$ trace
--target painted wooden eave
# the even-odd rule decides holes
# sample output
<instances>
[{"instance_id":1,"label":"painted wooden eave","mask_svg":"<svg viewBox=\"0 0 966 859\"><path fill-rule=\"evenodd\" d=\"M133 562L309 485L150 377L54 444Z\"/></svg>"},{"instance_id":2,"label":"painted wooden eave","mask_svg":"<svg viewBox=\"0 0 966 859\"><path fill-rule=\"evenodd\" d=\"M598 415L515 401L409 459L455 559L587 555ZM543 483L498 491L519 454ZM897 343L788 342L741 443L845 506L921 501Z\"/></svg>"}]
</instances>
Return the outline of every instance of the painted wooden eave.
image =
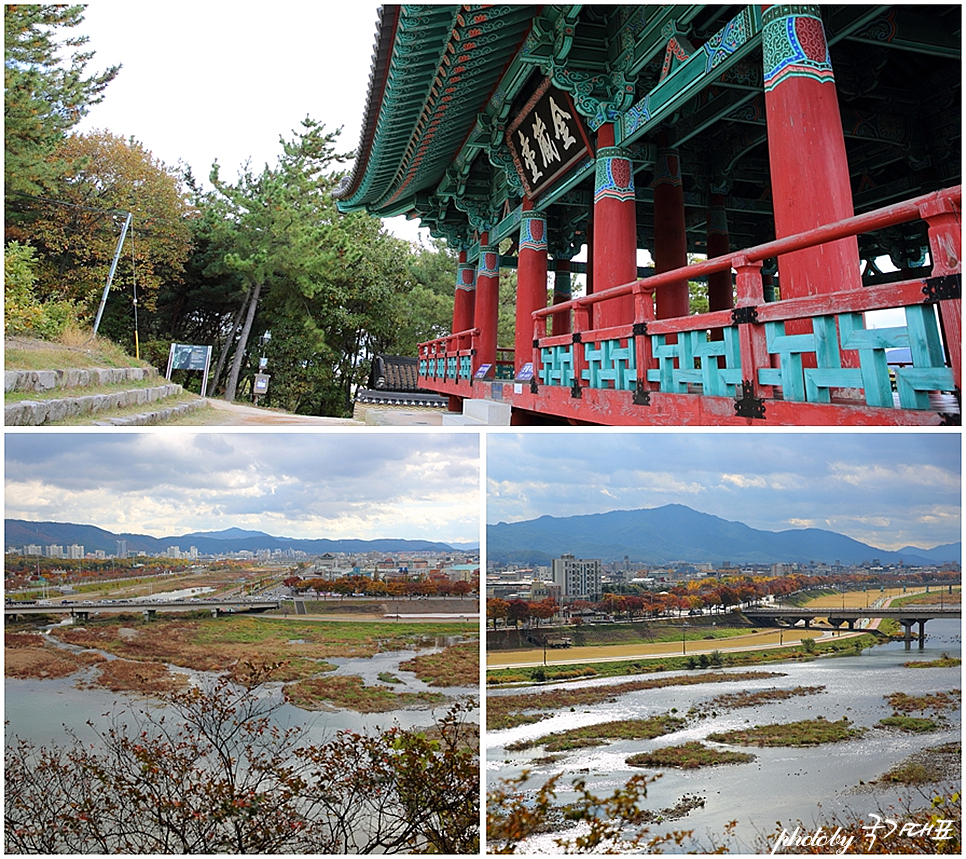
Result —
<instances>
[{"instance_id":1,"label":"painted wooden eave","mask_svg":"<svg viewBox=\"0 0 966 859\"><path fill-rule=\"evenodd\" d=\"M352 172L335 194L342 212L365 208L375 215L393 215L409 209L418 193L434 190L475 126L478 114L500 82L503 73L525 39L531 21L539 6L447 6L403 5L390 14L382 10L373 60L369 94L358 157Z\"/></svg>"}]
</instances>

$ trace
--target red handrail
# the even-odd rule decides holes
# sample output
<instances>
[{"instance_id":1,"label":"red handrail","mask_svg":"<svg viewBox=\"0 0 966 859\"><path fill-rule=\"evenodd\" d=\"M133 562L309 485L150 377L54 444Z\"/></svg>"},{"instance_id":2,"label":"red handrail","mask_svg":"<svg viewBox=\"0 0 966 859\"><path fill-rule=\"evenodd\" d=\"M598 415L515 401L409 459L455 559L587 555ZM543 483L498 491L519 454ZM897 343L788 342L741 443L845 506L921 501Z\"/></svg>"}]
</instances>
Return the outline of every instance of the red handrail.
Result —
<instances>
[{"instance_id":1,"label":"red handrail","mask_svg":"<svg viewBox=\"0 0 966 859\"><path fill-rule=\"evenodd\" d=\"M733 251L718 257L640 279L599 292L537 310L533 315L534 319L544 318L570 309L585 308L604 301L644 291L652 291L664 285L691 279L761 261L836 240L919 219L925 219L934 213L951 212L958 214L961 208L961 186L954 186L880 209L747 249Z\"/></svg>"}]
</instances>

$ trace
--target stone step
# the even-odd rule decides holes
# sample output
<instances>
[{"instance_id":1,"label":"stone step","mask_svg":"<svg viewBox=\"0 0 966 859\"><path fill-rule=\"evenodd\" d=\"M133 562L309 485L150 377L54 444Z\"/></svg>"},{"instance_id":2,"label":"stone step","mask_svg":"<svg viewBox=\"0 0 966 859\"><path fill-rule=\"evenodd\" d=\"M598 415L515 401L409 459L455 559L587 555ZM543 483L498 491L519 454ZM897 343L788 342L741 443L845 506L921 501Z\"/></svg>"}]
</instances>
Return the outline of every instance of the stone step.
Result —
<instances>
[{"instance_id":1,"label":"stone step","mask_svg":"<svg viewBox=\"0 0 966 859\"><path fill-rule=\"evenodd\" d=\"M441 426L486 426L484 422L466 415L454 413L447 413L442 415Z\"/></svg>"},{"instance_id":2,"label":"stone step","mask_svg":"<svg viewBox=\"0 0 966 859\"><path fill-rule=\"evenodd\" d=\"M181 385L170 383L152 387L87 395L39 400L27 400L4 405L4 426L39 426L78 417L91 416L117 409L154 403L166 398L180 395L183 391Z\"/></svg>"},{"instance_id":3,"label":"stone step","mask_svg":"<svg viewBox=\"0 0 966 859\"><path fill-rule=\"evenodd\" d=\"M148 426L162 424L185 416L198 409L203 408L206 404L206 400L202 398L193 400L169 407L149 412L120 417L110 417L91 422L95 426Z\"/></svg>"},{"instance_id":4,"label":"stone step","mask_svg":"<svg viewBox=\"0 0 966 859\"><path fill-rule=\"evenodd\" d=\"M485 399L465 399L462 410L464 415L475 420L484 425L493 426L510 426L511 409L508 403Z\"/></svg>"},{"instance_id":5,"label":"stone step","mask_svg":"<svg viewBox=\"0 0 966 859\"><path fill-rule=\"evenodd\" d=\"M79 368L44 370L8 370L4 371L5 393L24 391L43 393L53 390L118 385L158 378L158 371L155 367L143 368Z\"/></svg>"}]
</instances>

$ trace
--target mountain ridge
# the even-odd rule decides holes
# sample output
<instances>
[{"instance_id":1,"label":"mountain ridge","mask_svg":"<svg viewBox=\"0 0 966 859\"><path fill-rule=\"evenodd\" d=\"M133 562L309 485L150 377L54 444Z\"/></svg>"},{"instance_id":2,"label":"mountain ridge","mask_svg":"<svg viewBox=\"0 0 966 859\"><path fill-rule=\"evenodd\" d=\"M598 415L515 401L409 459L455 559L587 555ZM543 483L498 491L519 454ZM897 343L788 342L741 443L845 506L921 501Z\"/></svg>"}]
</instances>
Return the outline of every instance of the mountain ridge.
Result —
<instances>
[{"instance_id":1,"label":"mountain ridge","mask_svg":"<svg viewBox=\"0 0 966 859\"><path fill-rule=\"evenodd\" d=\"M665 564L677 561L695 563L747 563L814 562L853 564L877 559L887 563L900 561L917 566L961 560L961 543L952 543L930 549L911 547L898 551L883 550L830 530L813 528L784 530L775 532L755 529L743 523L700 512L681 504L671 504L658 507L584 514L567 517L544 516L515 523L502 522L487 526L487 558L500 563L518 561L528 564L545 564L564 553L607 561L622 560L626 555L631 562Z\"/></svg>"},{"instance_id":2,"label":"mountain ridge","mask_svg":"<svg viewBox=\"0 0 966 859\"><path fill-rule=\"evenodd\" d=\"M193 544L201 554L221 554L264 549L292 549L314 555L329 553L402 552L409 551L450 552L457 551L448 543L424 540L410 540L399 538L382 538L371 540L351 539L304 539L272 536L264 533L231 529L214 532L194 532L178 536L152 537L148 535L128 533L116 533L92 525L52 522L33 522L28 520L4 519L4 545L20 547L29 544L42 545L83 545L86 551L103 551L112 556L116 551L116 540L127 541L128 553L143 553L158 556L174 544L186 552Z\"/></svg>"}]
</instances>

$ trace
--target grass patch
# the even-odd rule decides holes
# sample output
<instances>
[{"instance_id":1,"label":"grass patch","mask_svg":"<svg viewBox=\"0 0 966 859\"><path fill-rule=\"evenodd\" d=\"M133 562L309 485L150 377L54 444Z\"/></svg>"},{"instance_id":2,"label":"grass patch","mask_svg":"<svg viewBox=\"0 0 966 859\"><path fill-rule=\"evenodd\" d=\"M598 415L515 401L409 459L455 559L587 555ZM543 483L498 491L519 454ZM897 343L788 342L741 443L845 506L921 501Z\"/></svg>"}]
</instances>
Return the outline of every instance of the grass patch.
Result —
<instances>
[{"instance_id":1,"label":"grass patch","mask_svg":"<svg viewBox=\"0 0 966 859\"><path fill-rule=\"evenodd\" d=\"M880 720L879 725L890 728L894 728L901 731L911 733L926 733L936 730L940 727L938 723L932 719L928 718L907 716L905 715L894 715Z\"/></svg>"},{"instance_id":2,"label":"grass patch","mask_svg":"<svg viewBox=\"0 0 966 859\"><path fill-rule=\"evenodd\" d=\"M166 666L156 663L133 662L121 659L114 659L103 662L98 668L97 674L92 682L88 684L89 688L102 687L114 692L133 692L146 695L159 695L187 686L187 678L183 675L171 673Z\"/></svg>"},{"instance_id":3,"label":"grass patch","mask_svg":"<svg viewBox=\"0 0 966 859\"><path fill-rule=\"evenodd\" d=\"M591 706L598 703L613 701L623 694L642 690L675 686L736 681L748 681L781 676L771 672L737 672L733 673L707 673L666 678L651 678L606 686L570 689L555 689L544 692L493 696L487 699L487 726L491 731L534 722L546 717L546 715L531 716L526 711L544 711Z\"/></svg>"},{"instance_id":4,"label":"grass patch","mask_svg":"<svg viewBox=\"0 0 966 859\"><path fill-rule=\"evenodd\" d=\"M716 696L701 706L701 711L735 709L784 700L794 697L819 694L825 690L825 685L808 687L798 686L791 689L771 689L756 691L746 691ZM697 709L693 706L692 713Z\"/></svg>"},{"instance_id":5,"label":"grass patch","mask_svg":"<svg viewBox=\"0 0 966 859\"><path fill-rule=\"evenodd\" d=\"M341 657L370 657L379 652L412 649L436 642L438 635L453 635L466 631L465 625L298 622L267 618L238 616L215 618L206 615L198 618L166 616L146 623L140 615L113 615L109 620L92 619L85 627L58 628L53 633L66 642L82 647L98 649L120 658L140 662L166 663L199 671L224 672L247 671L247 665L253 663L274 667L270 676L275 681L292 682L334 670L335 666L325 659ZM471 685L475 685L479 676L477 668Z\"/></svg>"},{"instance_id":6,"label":"grass patch","mask_svg":"<svg viewBox=\"0 0 966 859\"><path fill-rule=\"evenodd\" d=\"M93 663L105 660L103 655L91 653L74 653L45 644L41 636L30 633L8 633L5 636L4 669L5 677L17 679L50 679L66 677Z\"/></svg>"},{"instance_id":7,"label":"grass patch","mask_svg":"<svg viewBox=\"0 0 966 859\"><path fill-rule=\"evenodd\" d=\"M419 679L433 686L477 686L479 681L480 662L479 657L479 644L476 640L450 646L439 652L423 655L418 655L412 659L400 663L400 669L413 671Z\"/></svg>"},{"instance_id":8,"label":"grass patch","mask_svg":"<svg viewBox=\"0 0 966 859\"><path fill-rule=\"evenodd\" d=\"M961 701L961 690L953 690L949 692L940 692L915 696L899 691L885 696L889 704L896 713L901 714L932 711L937 713L958 707Z\"/></svg>"},{"instance_id":9,"label":"grass patch","mask_svg":"<svg viewBox=\"0 0 966 859\"><path fill-rule=\"evenodd\" d=\"M944 652L941 657L937 659L928 661L913 661L904 663L904 667L911 668L939 668L958 667L963 663L960 658L951 657Z\"/></svg>"},{"instance_id":10,"label":"grass patch","mask_svg":"<svg viewBox=\"0 0 966 859\"><path fill-rule=\"evenodd\" d=\"M377 676L381 682L393 684L404 684L403 680L390 672L380 672Z\"/></svg>"},{"instance_id":11,"label":"grass patch","mask_svg":"<svg viewBox=\"0 0 966 859\"><path fill-rule=\"evenodd\" d=\"M959 781L961 773L961 742L952 742L921 750L895 766L886 773L875 780L875 783L890 784L919 785L944 781Z\"/></svg>"},{"instance_id":12,"label":"grass patch","mask_svg":"<svg viewBox=\"0 0 966 859\"><path fill-rule=\"evenodd\" d=\"M908 785L915 785L928 783L934 780L931 769L923 764L916 762L906 762L895 767L879 779L880 782L893 783Z\"/></svg>"},{"instance_id":13,"label":"grass patch","mask_svg":"<svg viewBox=\"0 0 966 859\"><path fill-rule=\"evenodd\" d=\"M9 337L4 340L4 369L40 370L49 369L146 367L147 363L136 359L115 343L98 336L92 336L89 331L69 330L56 340L48 341L25 337Z\"/></svg>"},{"instance_id":14,"label":"grass patch","mask_svg":"<svg viewBox=\"0 0 966 859\"><path fill-rule=\"evenodd\" d=\"M725 732L717 732L708 735L707 739L713 742L750 746L769 747L805 747L845 741L860 736L864 733L864 729L853 727L853 723L846 717L836 721L829 721L820 717L814 720L806 720L790 723L778 723Z\"/></svg>"},{"instance_id":15,"label":"grass patch","mask_svg":"<svg viewBox=\"0 0 966 859\"><path fill-rule=\"evenodd\" d=\"M798 645L757 651L716 651L715 661L720 660L720 667L748 667L786 661L802 661L824 656L854 654L864 649L889 640L889 636L870 631L858 636L803 647ZM701 664L701 655L713 659L711 654L667 656L657 658L592 663L593 676L612 677L701 669L709 666ZM489 669L486 674L487 686L507 685L511 683L532 684L560 679L554 671L583 670L590 666L575 662L568 665L551 668L546 666L518 667L511 669Z\"/></svg>"},{"instance_id":16,"label":"grass patch","mask_svg":"<svg viewBox=\"0 0 966 859\"><path fill-rule=\"evenodd\" d=\"M692 741L682 745L663 748L630 756L625 761L629 766L638 767L693 769L712 766L750 762L756 759L754 754L713 749L700 742Z\"/></svg>"},{"instance_id":17,"label":"grass patch","mask_svg":"<svg viewBox=\"0 0 966 859\"><path fill-rule=\"evenodd\" d=\"M296 706L309 710L317 710L329 705L364 713L385 712L415 706L430 706L442 702L446 697L440 693L397 693L382 686L365 686L361 678L354 676L318 677L301 680L284 688L285 697Z\"/></svg>"},{"instance_id":18,"label":"grass patch","mask_svg":"<svg viewBox=\"0 0 966 859\"><path fill-rule=\"evenodd\" d=\"M109 394L122 390L134 390L150 388L168 384L166 380L162 378L145 379L126 381L121 384L77 387L61 387L42 392L32 391L17 391L6 393L4 397L4 403L9 404L25 401L42 401L54 399L75 399L91 395ZM159 407L175 400L171 397L151 403L140 404L139 408L143 411L151 407ZM117 410L112 410L109 414L114 415Z\"/></svg>"},{"instance_id":19,"label":"grass patch","mask_svg":"<svg viewBox=\"0 0 966 859\"><path fill-rule=\"evenodd\" d=\"M551 736L519 741L506 746L507 751L517 751L542 745L547 752L560 752L601 745L610 740L628 740L651 739L683 728L687 720L668 714L641 719L605 722L556 733Z\"/></svg>"}]
</instances>

